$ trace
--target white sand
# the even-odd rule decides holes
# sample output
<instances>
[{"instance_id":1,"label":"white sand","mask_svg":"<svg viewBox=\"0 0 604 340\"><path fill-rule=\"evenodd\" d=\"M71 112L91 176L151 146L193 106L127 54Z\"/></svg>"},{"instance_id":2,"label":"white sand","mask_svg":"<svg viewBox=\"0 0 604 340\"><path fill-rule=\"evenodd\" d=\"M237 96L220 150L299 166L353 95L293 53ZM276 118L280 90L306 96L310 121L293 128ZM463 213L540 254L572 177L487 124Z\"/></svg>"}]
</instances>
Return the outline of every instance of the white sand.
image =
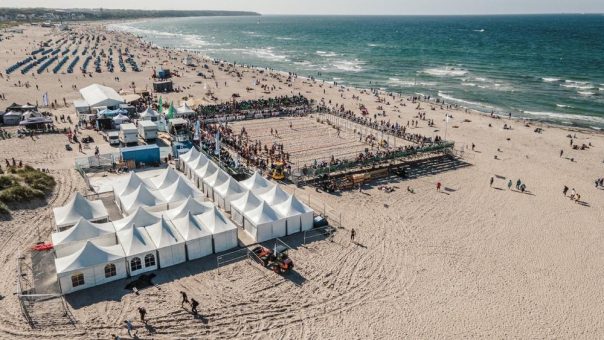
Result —
<instances>
[{"instance_id":1,"label":"white sand","mask_svg":"<svg viewBox=\"0 0 604 340\"><path fill-rule=\"evenodd\" d=\"M58 135L0 141L0 159L14 157L34 166L50 168L59 183L47 206L16 211L10 221L0 222L0 262L4 273L0 279L0 338L109 338L113 332L127 339L123 319L133 319L142 339L151 337L138 321L136 307L145 306L156 338L285 338L289 339L412 338L604 338L603 314L604 258L604 191L595 189L593 179L604 176L604 135L546 126L542 135L518 121L499 120L452 110L454 117L447 134L464 153L463 159L472 166L393 183L398 189L389 195L369 186L361 193L353 191L334 196L318 193L311 187L297 193L341 213L345 229L337 232L334 243L316 242L290 252L300 276L291 282L244 261L227 267L218 274L210 261L199 261L159 271L156 281L162 289L149 288L137 296L123 290L121 284L110 284L68 296L77 323L74 327L58 320L56 325L32 331L21 315L15 293L15 257L18 250L26 251L37 239L37 226L46 240L51 230L51 207L63 205L75 189L83 192L83 181L72 167L77 151L64 151L65 137ZM36 101L47 90L51 100L78 99L79 93L70 88L73 83L80 88L94 82L125 89L134 80L137 89L151 86L150 67L173 56L179 59L185 54L158 50L143 51L140 44L122 34L107 34L110 41L118 41L134 50L138 62L149 60L142 73L104 72L85 79L79 74L22 76L18 71L0 83L0 93L6 93L7 101L0 102L2 108L14 102ZM259 76L263 84L274 84L281 88L269 94L245 90L256 73L240 68L244 78L239 80L211 65L219 85L207 83L219 99L228 100L235 91L245 98L269 97L299 92L318 101L322 98L357 109L351 94L359 95L371 113L380 105L384 105L390 119L405 123L417 113L411 102L396 113L392 107L375 102L375 97L350 90L343 99L335 88L305 85L300 78L289 88L282 77ZM0 43L0 70L23 58L34 42L58 36L58 32L29 27L24 34ZM175 101L190 93L201 99L206 91L192 69L175 80L175 85L188 89L168 96ZM180 307L178 292L183 289L201 302L200 310L207 321L195 320ZM423 121L415 131L431 136L444 128L444 109L429 110L429 104L421 104L427 108L427 118L435 120L436 128L428 128ZM587 206L576 204L561 194L563 184L576 189ZM526 183L530 194L507 191L506 181L520 178ZM591 143L595 146L582 152L569 149L568 133L577 134L577 143ZM305 141L310 147L325 140L321 134L311 134ZM350 244L348 229L355 227L360 245ZM41 89L12 86L19 80L37 84ZM489 188L489 178L495 174L507 178L494 181L499 190ZM178 59L164 64L172 70L184 69ZM103 150L111 150L98 135L91 132ZM435 190L437 180L450 190L440 193ZM52 113L69 113L75 118L71 106ZM559 157L560 148L576 162ZM502 130L503 123L512 124L513 130ZM406 186L414 187L416 194L407 193ZM475 142L476 153L465 147ZM113 81L116 74L122 82Z\"/></svg>"}]
</instances>

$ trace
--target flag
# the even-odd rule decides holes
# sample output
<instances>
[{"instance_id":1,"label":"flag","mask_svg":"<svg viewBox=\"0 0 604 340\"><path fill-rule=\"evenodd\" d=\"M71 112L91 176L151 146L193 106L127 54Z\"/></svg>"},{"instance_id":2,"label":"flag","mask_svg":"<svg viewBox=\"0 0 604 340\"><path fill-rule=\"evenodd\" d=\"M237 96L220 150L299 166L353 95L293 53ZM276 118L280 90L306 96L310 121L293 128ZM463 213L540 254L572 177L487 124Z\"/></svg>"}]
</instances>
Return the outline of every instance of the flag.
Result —
<instances>
[{"instance_id":1,"label":"flag","mask_svg":"<svg viewBox=\"0 0 604 340\"><path fill-rule=\"evenodd\" d=\"M193 140L196 141L198 141L200 138L200 122L198 119L195 123L195 127Z\"/></svg>"},{"instance_id":2,"label":"flag","mask_svg":"<svg viewBox=\"0 0 604 340\"><path fill-rule=\"evenodd\" d=\"M220 141L220 133L218 130L215 135L215 149L214 154L218 156L219 155L220 155L221 142Z\"/></svg>"},{"instance_id":3,"label":"flag","mask_svg":"<svg viewBox=\"0 0 604 340\"><path fill-rule=\"evenodd\" d=\"M46 93L44 93L42 97L43 103L44 106L48 106L49 104L48 95L47 91Z\"/></svg>"},{"instance_id":4,"label":"flag","mask_svg":"<svg viewBox=\"0 0 604 340\"><path fill-rule=\"evenodd\" d=\"M448 123L450 118L448 112L446 115L445 121L446 119L446 123Z\"/></svg>"},{"instance_id":5,"label":"flag","mask_svg":"<svg viewBox=\"0 0 604 340\"><path fill-rule=\"evenodd\" d=\"M163 101L161 95L158 102L158 113L162 113L163 111Z\"/></svg>"},{"instance_id":6,"label":"flag","mask_svg":"<svg viewBox=\"0 0 604 340\"><path fill-rule=\"evenodd\" d=\"M166 114L166 119L171 119L175 118L175 115L176 111L173 105L173 102L171 102L170 106L167 113Z\"/></svg>"}]
</instances>

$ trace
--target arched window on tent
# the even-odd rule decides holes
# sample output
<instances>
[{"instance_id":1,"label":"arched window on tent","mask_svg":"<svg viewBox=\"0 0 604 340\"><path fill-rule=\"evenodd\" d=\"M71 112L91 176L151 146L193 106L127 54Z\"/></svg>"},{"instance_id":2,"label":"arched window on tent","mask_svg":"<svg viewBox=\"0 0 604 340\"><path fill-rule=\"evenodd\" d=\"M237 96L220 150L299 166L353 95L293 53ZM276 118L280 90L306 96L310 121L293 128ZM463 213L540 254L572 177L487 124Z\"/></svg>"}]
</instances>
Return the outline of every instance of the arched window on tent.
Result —
<instances>
[{"instance_id":1,"label":"arched window on tent","mask_svg":"<svg viewBox=\"0 0 604 340\"><path fill-rule=\"evenodd\" d=\"M135 257L131 259L130 265L131 271L133 271L140 270L142 267L141 261L139 257Z\"/></svg>"},{"instance_id":2,"label":"arched window on tent","mask_svg":"<svg viewBox=\"0 0 604 340\"><path fill-rule=\"evenodd\" d=\"M85 285L84 274L82 273L76 273L71 276L72 286L74 288L78 286Z\"/></svg>"},{"instance_id":3,"label":"arched window on tent","mask_svg":"<svg viewBox=\"0 0 604 340\"><path fill-rule=\"evenodd\" d=\"M107 264L104 269L105 271L105 277L107 278L111 277L116 276L116 268L115 264Z\"/></svg>"},{"instance_id":4,"label":"arched window on tent","mask_svg":"<svg viewBox=\"0 0 604 340\"><path fill-rule=\"evenodd\" d=\"M155 263L155 258L154 254L147 254L144 259L145 261L145 267L148 267L155 266L156 262Z\"/></svg>"}]
</instances>

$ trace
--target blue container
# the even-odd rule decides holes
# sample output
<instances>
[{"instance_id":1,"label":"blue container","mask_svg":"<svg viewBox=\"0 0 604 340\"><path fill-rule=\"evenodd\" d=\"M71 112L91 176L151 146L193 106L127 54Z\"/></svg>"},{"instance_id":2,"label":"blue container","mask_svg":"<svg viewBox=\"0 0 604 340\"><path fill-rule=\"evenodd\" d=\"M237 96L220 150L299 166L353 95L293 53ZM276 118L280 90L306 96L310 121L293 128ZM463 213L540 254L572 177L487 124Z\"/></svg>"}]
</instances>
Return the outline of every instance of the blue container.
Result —
<instances>
[{"instance_id":1,"label":"blue container","mask_svg":"<svg viewBox=\"0 0 604 340\"><path fill-rule=\"evenodd\" d=\"M123 161L134 160L138 166L141 162L149 165L152 164L156 164L160 163L160 148L156 145L145 145L141 146L131 147L122 148L121 152Z\"/></svg>"}]
</instances>

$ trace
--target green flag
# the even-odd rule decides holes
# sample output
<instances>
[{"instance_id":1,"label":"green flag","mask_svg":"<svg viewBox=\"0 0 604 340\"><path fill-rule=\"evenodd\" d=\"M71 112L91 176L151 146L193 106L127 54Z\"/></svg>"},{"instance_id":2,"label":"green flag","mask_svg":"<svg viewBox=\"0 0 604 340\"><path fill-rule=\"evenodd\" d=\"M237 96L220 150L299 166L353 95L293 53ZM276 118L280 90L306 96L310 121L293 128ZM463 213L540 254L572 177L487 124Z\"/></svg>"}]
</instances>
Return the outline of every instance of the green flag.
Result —
<instances>
[{"instance_id":1,"label":"green flag","mask_svg":"<svg viewBox=\"0 0 604 340\"><path fill-rule=\"evenodd\" d=\"M163 101L161 96L159 97L158 106L158 113L162 113L163 111Z\"/></svg>"},{"instance_id":2,"label":"green flag","mask_svg":"<svg viewBox=\"0 0 604 340\"><path fill-rule=\"evenodd\" d=\"M171 101L170 106L166 115L166 119L173 119L175 115L176 111L173 105L173 101L172 103Z\"/></svg>"}]
</instances>

